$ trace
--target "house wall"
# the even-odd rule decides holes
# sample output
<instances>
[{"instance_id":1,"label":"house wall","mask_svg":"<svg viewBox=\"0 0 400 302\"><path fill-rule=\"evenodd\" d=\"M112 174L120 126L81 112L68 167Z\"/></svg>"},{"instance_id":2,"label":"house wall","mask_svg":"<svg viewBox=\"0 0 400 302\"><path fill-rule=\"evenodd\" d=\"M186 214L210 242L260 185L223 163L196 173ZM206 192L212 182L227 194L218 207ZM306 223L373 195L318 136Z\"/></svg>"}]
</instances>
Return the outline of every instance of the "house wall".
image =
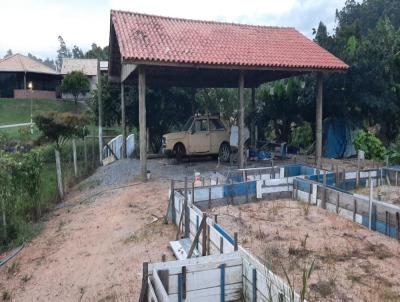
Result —
<instances>
[{"instance_id":1,"label":"house wall","mask_svg":"<svg viewBox=\"0 0 400 302\"><path fill-rule=\"evenodd\" d=\"M31 90L18 89L14 89L14 98L19 99L56 99L56 92L54 91L37 90L29 91Z\"/></svg>"}]
</instances>

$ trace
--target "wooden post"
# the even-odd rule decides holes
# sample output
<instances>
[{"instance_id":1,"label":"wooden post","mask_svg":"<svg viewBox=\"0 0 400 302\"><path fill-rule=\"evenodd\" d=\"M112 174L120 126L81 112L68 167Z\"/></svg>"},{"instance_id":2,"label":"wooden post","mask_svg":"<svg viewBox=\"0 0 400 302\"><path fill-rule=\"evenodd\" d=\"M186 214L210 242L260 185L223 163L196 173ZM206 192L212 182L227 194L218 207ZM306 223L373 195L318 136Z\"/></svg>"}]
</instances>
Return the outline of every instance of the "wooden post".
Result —
<instances>
[{"instance_id":1,"label":"wooden post","mask_svg":"<svg viewBox=\"0 0 400 302\"><path fill-rule=\"evenodd\" d=\"M56 169L57 183L58 191L60 199L63 199L64 195L62 177L61 164L60 157L60 153L59 151L55 149L55 153Z\"/></svg>"},{"instance_id":2,"label":"wooden post","mask_svg":"<svg viewBox=\"0 0 400 302\"><path fill-rule=\"evenodd\" d=\"M6 207L4 198L1 198L2 210L2 219L3 229L3 233L5 240L8 236L7 235L7 226L6 211Z\"/></svg>"},{"instance_id":3,"label":"wooden post","mask_svg":"<svg viewBox=\"0 0 400 302\"><path fill-rule=\"evenodd\" d=\"M397 235L399 242L400 240L400 217L399 212L396 212L396 216L397 230Z\"/></svg>"},{"instance_id":4,"label":"wooden post","mask_svg":"<svg viewBox=\"0 0 400 302\"><path fill-rule=\"evenodd\" d=\"M98 92L97 90L98 98L98 115L99 113L98 120L98 129L99 149L99 159L101 165L103 160L102 156L103 146L103 131L102 127L103 123L103 114L102 93L101 77L100 68L100 60L98 60L97 65L97 86Z\"/></svg>"},{"instance_id":5,"label":"wooden post","mask_svg":"<svg viewBox=\"0 0 400 302\"><path fill-rule=\"evenodd\" d=\"M174 181L175 180L171 179L171 196L170 194L171 201L172 215L172 219L173 223L176 223L176 213L175 206L174 189Z\"/></svg>"},{"instance_id":6,"label":"wooden post","mask_svg":"<svg viewBox=\"0 0 400 302\"><path fill-rule=\"evenodd\" d=\"M353 221L356 221L357 209L357 201L358 200L354 199L353 215Z\"/></svg>"},{"instance_id":7,"label":"wooden post","mask_svg":"<svg viewBox=\"0 0 400 302\"><path fill-rule=\"evenodd\" d=\"M184 236L186 238L188 238L190 234L190 213L188 203L188 198L187 177L185 177L185 181L184 198L185 218L184 223L185 221Z\"/></svg>"},{"instance_id":8,"label":"wooden post","mask_svg":"<svg viewBox=\"0 0 400 302\"><path fill-rule=\"evenodd\" d=\"M340 203L339 205L340 201L340 193L339 191L337 195L336 210L336 214L339 214L339 209Z\"/></svg>"},{"instance_id":9,"label":"wooden post","mask_svg":"<svg viewBox=\"0 0 400 302\"><path fill-rule=\"evenodd\" d=\"M74 176L77 177L78 175L77 160L76 143L75 138L73 138L72 141L73 156L74 172Z\"/></svg>"},{"instance_id":10,"label":"wooden post","mask_svg":"<svg viewBox=\"0 0 400 302\"><path fill-rule=\"evenodd\" d=\"M127 148L126 141L127 137L126 128L126 116L125 107L126 109L125 102L125 85L123 81L121 81L121 118L122 134L123 138L122 147L122 152L121 156L122 158L126 158L127 156Z\"/></svg>"},{"instance_id":11,"label":"wooden post","mask_svg":"<svg viewBox=\"0 0 400 302\"><path fill-rule=\"evenodd\" d=\"M191 201L192 205L194 205L195 201L195 183L193 180L192 184L192 188Z\"/></svg>"},{"instance_id":12,"label":"wooden post","mask_svg":"<svg viewBox=\"0 0 400 302\"><path fill-rule=\"evenodd\" d=\"M370 231L372 228L372 206L373 202L372 204L373 194L373 184L369 179L369 184L370 188L369 193L369 224L368 224Z\"/></svg>"},{"instance_id":13,"label":"wooden post","mask_svg":"<svg viewBox=\"0 0 400 302\"><path fill-rule=\"evenodd\" d=\"M220 253L223 254L224 246L223 248L224 244L224 240L222 236L220 238Z\"/></svg>"},{"instance_id":14,"label":"wooden post","mask_svg":"<svg viewBox=\"0 0 400 302\"><path fill-rule=\"evenodd\" d=\"M86 136L83 137L84 153L84 157L85 169L85 173L87 173L88 167L88 162L87 149Z\"/></svg>"},{"instance_id":15,"label":"wooden post","mask_svg":"<svg viewBox=\"0 0 400 302\"><path fill-rule=\"evenodd\" d=\"M207 215L206 213L203 213L203 218L201 224L202 231L201 229L202 235L202 256L206 256L207 254L207 225L206 221Z\"/></svg>"},{"instance_id":16,"label":"wooden post","mask_svg":"<svg viewBox=\"0 0 400 302\"><path fill-rule=\"evenodd\" d=\"M318 87L316 103L316 163L317 167L321 167L322 147L322 130L323 108L323 81L322 74L320 71L317 75L317 80L318 84L317 85Z\"/></svg>"},{"instance_id":17,"label":"wooden post","mask_svg":"<svg viewBox=\"0 0 400 302\"><path fill-rule=\"evenodd\" d=\"M234 234L234 251L237 251L238 249L238 234L236 231Z\"/></svg>"},{"instance_id":18,"label":"wooden post","mask_svg":"<svg viewBox=\"0 0 400 302\"><path fill-rule=\"evenodd\" d=\"M243 168L244 166L244 73L240 71L239 80L239 117L238 146L238 150L239 168Z\"/></svg>"},{"instance_id":19,"label":"wooden post","mask_svg":"<svg viewBox=\"0 0 400 302\"><path fill-rule=\"evenodd\" d=\"M94 169L95 165L95 147L96 143L95 139L95 135L93 135L92 138L92 160L91 158L92 165L92 169Z\"/></svg>"},{"instance_id":20,"label":"wooden post","mask_svg":"<svg viewBox=\"0 0 400 302\"><path fill-rule=\"evenodd\" d=\"M214 216L214 220L217 225L218 222L218 214L215 214Z\"/></svg>"},{"instance_id":21,"label":"wooden post","mask_svg":"<svg viewBox=\"0 0 400 302\"><path fill-rule=\"evenodd\" d=\"M143 67L139 67L139 77L138 81L139 99L139 126L140 154L140 158L141 176L144 182L147 180L147 169L146 138L146 105L145 101L146 93L146 82L145 71Z\"/></svg>"},{"instance_id":22,"label":"wooden post","mask_svg":"<svg viewBox=\"0 0 400 302\"><path fill-rule=\"evenodd\" d=\"M251 139L251 145L254 149L256 146L255 127L255 118L252 118L251 123L250 129ZM253 86L251 89L251 97L252 113L253 117L255 117L256 111L256 104L255 98L256 90Z\"/></svg>"},{"instance_id":23,"label":"wooden post","mask_svg":"<svg viewBox=\"0 0 400 302\"><path fill-rule=\"evenodd\" d=\"M327 178L326 171L324 171L323 176L323 188L321 202L321 208L326 209L326 201L327 191L326 187L327 183Z\"/></svg>"},{"instance_id":24,"label":"wooden post","mask_svg":"<svg viewBox=\"0 0 400 302\"><path fill-rule=\"evenodd\" d=\"M208 197L208 209L211 209L212 204L211 203L211 193L212 195L211 187L208 188L208 194L209 192Z\"/></svg>"},{"instance_id":25,"label":"wooden post","mask_svg":"<svg viewBox=\"0 0 400 302\"><path fill-rule=\"evenodd\" d=\"M143 262L142 277L142 285L140 294L139 298L139 302L143 302L147 301L147 296L148 278L148 262Z\"/></svg>"}]
</instances>

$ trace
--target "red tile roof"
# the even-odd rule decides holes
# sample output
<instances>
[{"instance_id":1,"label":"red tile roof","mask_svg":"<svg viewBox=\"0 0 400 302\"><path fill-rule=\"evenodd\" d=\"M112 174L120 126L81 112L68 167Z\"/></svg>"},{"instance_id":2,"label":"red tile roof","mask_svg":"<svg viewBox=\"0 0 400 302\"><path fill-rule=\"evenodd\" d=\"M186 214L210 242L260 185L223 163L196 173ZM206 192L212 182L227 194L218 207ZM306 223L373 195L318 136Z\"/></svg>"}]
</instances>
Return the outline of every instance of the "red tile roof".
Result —
<instances>
[{"instance_id":1,"label":"red tile roof","mask_svg":"<svg viewBox=\"0 0 400 302\"><path fill-rule=\"evenodd\" d=\"M257 67L299 69L314 70L312 69L345 70L349 67L342 61L309 39L293 28L287 28L260 26L182 19L119 11L111 11L111 18L115 31L121 54L123 60L194 64Z\"/></svg>"}]
</instances>

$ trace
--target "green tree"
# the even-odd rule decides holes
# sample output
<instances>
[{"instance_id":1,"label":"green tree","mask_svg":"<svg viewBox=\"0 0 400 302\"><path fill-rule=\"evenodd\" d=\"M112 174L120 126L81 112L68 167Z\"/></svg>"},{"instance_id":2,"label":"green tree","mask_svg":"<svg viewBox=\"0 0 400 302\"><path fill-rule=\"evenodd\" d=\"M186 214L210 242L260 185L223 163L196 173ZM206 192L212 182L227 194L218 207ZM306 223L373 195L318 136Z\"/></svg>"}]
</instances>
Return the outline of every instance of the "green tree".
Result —
<instances>
[{"instance_id":1,"label":"green tree","mask_svg":"<svg viewBox=\"0 0 400 302\"><path fill-rule=\"evenodd\" d=\"M56 64L57 70L61 70L63 58L71 58L72 56L72 54L70 50L67 46L62 36L58 36L58 40L60 45L57 51L57 55Z\"/></svg>"},{"instance_id":2,"label":"green tree","mask_svg":"<svg viewBox=\"0 0 400 302\"><path fill-rule=\"evenodd\" d=\"M61 87L62 92L66 93L70 93L73 95L75 103L77 104L77 102L79 95L89 92L90 88L90 83L87 77L83 72L79 71L71 71L73 72L67 74L64 78Z\"/></svg>"}]
</instances>

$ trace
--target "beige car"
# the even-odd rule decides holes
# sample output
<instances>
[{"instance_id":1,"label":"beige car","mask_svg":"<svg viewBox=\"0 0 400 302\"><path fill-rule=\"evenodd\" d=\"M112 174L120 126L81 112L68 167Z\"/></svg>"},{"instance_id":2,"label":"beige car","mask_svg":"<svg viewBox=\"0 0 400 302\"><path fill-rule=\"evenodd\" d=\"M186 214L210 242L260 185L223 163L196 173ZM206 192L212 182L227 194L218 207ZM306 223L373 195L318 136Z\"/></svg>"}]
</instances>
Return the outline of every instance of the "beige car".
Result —
<instances>
[{"instance_id":1,"label":"beige car","mask_svg":"<svg viewBox=\"0 0 400 302\"><path fill-rule=\"evenodd\" d=\"M168 155L174 156L180 161L184 156L199 155L219 155L221 161L229 161L231 152L230 141L230 130L223 123L218 116L195 116L190 118L182 128L182 131L170 133L163 135L163 152Z\"/></svg>"}]
</instances>

